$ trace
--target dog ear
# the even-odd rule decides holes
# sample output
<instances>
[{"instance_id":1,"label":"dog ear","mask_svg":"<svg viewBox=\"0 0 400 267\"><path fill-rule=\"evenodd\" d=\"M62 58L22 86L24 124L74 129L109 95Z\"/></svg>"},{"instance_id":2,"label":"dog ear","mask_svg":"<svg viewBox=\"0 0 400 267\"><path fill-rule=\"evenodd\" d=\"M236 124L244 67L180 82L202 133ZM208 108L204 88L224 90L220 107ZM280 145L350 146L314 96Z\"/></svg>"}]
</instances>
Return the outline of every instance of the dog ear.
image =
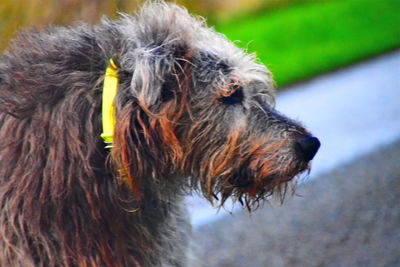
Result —
<instances>
[{"instance_id":1,"label":"dog ear","mask_svg":"<svg viewBox=\"0 0 400 267\"><path fill-rule=\"evenodd\" d=\"M189 88L191 76L191 70L189 60L182 60L180 53L188 50L178 47L167 46L137 48L129 89L134 98L123 105L116 113L116 124L114 136L115 147L112 151L115 165L123 179L129 186L137 200L141 198L144 180L140 179L143 175L149 175L150 171L154 177L163 177L166 172L182 158L182 148L175 133L177 123L186 109L187 95L183 88ZM152 170L152 166L161 166L157 171ZM161 150L157 144L165 144Z\"/></svg>"},{"instance_id":2,"label":"dog ear","mask_svg":"<svg viewBox=\"0 0 400 267\"><path fill-rule=\"evenodd\" d=\"M147 109L155 104L162 99L162 96L170 92L162 92L166 90L170 90L174 89L163 85L169 83L174 73L177 73L176 67L178 66L176 57L174 52L168 51L165 50L171 50L171 47L165 48L161 46L158 47L148 47L137 49L135 52L135 66L132 74L130 86L131 93L138 101L139 105L143 108Z\"/></svg>"},{"instance_id":3,"label":"dog ear","mask_svg":"<svg viewBox=\"0 0 400 267\"><path fill-rule=\"evenodd\" d=\"M169 95L163 92L163 84L176 80L170 76L181 73L182 62L186 60L189 54L188 49L193 38L192 34L202 27L202 23L191 17L188 12L184 9L175 5L161 2L156 2L151 4L145 4L139 13L134 17L126 16L121 19L122 31L126 40L124 50L124 54L121 58L121 65L132 73L131 90L134 97L139 100L139 104L143 107L149 107L157 102L163 95Z\"/></svg>"}]
</instances>

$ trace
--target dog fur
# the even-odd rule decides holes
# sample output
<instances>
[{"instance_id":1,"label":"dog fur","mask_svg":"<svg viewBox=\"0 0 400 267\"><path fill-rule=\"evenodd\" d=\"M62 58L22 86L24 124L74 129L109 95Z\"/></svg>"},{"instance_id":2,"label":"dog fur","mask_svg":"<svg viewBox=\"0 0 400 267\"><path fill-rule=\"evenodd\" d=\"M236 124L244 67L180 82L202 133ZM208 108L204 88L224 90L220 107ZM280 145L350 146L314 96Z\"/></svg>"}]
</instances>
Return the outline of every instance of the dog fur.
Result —
<instances>
[{"instance_id":1,"label":"dog fur","mask_svg":"<svg viewBox=\"0 0 400 267\"><path fill-rule=\"evenodd\" d=\"M294 177L309 168L309 160L299 150L298 139L311 135L298 123L278 113L274 107L274 88L271 73L251 55L238 48L222 35L207 27L202 19L192 17L183 8L161 2L147 3L135 16L123 15L116 21L105 19L97 26L81 24L70 27L52 27L44 31L31 30L19 34L0 61L0 266L190 266L187 250L190 246L190 226L182 203L184 195L196 190L216 206L221 206L229 197L251 209L274 192L283 197ZM116 122L113 149L105 149L101 137L101 99L104 76L110 57L118 64L119 87L114 106Z\"/></svg>"}]
</instances>

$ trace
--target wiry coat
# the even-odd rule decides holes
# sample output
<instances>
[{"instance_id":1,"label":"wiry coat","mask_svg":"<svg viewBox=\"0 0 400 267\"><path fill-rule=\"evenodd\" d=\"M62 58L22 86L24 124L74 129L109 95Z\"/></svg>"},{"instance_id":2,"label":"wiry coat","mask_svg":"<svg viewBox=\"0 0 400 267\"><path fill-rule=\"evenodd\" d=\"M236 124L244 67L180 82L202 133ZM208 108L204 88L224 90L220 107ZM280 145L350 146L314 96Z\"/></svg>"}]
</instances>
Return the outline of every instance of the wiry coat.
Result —
<instances>
[{"instance_id":1,"label":"wiry coat","mask_svg":"<svg viewBox=\"0 0 400 267\"><path fill-rule=\"evenodd\" d=\"M139 207L128 194L124 194L113 175L113 171L106 163L109 152L100 138L101 128L101 105L102 83L108 60L114 56L118 56L117 63L130 65L125 69L135 71L136 65L144 70L136 71L134 75L153 75L146 65L138 61L132 49L143 49L157 42L152 35L152 30L162 27L163 21L182 15L182 10L161 5L149 7L144 13L153 18L127 17L115 22L104 20L100 26L79 25L71 28L51 28L44 32L33 31L21 33L0 61L0 136L2 140L0 147L0 266L132 266L136 264L146 266L157 266L162 264L174 266L184 266L187 226L180 207L182 193L178 188L170 193L166 188L146 187ZM128 107L128 90L132 73L120 73L120 96L117 101L116 108ZM173 39L177 29L172 29L159 38ZM128 111L128 118L139 109L134 108ZM143 21L149 25L140 25Z\"/></svg>"},{"instance_id":2,"label":"wiry coat","mask_svg":"<svg viewBox=\"0 0 400 267\"><path fill-rule=\"evenodd\" d=\"M183 194L193 189L200 189L209 200L220 197L222 204L229 195L244 202L250 208L260 200L276 191L285 193L287 181L308 167L308 161L300 160L294 154L293 139L308 134L301 126L275 112L272 79L268 70L242 51L179 7L158 2L146 5L137 16L125 16L115 21L103 20L99 26L79 25L69 28L55 27L43 32L31 31L19 34L0 61L0 266L188 266L186 250L189 246L189 227L181 205ZM101 139L101 99L104 74L110 57L119 65L119 87L115 105L116 122L113 149L106 150Z\"/></svg>"}]
</instances>

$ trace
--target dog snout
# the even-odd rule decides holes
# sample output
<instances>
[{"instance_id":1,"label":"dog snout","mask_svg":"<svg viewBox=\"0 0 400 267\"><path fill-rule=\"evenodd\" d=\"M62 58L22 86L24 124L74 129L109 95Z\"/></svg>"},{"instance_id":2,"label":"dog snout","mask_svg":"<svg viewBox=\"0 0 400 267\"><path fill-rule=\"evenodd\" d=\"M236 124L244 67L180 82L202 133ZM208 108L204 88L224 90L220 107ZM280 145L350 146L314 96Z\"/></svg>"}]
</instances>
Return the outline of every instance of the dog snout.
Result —
<instances>
[{"instance_id":1,"label":"dog snout","mask_svg":"<svg viewBox=\"0 0 400 267\"><path fill-rule=\"evenodd\" d=\"M316 154L321 145L319 139L313 136L304 136L300 138L299 138L296 143L298 153L302 160L307 161L307 162L312 160Z\"/></svg>"}]
</instances>

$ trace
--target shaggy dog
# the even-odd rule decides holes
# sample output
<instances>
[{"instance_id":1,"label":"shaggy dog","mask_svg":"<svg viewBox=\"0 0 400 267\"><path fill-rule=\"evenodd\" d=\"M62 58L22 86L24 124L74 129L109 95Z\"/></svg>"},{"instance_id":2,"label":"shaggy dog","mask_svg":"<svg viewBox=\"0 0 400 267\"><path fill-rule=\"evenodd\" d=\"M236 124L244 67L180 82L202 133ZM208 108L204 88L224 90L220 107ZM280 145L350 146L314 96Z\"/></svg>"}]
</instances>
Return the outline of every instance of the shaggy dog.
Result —
<instances>
[{"instance_id":1,"label":"shaggy dog","mask_svg":"<svg viewBox=\"0 0 400 267\"><path fill-rule=\"evenodd\" d=\"M309 169L309 163L319 147L319 142L298 123L283 116L274 109L273 83L270 72L250 56L179 7L161 2L149 3L135 16L124 15L116 21L105 19L97 27L83 24L68 28L55 27L43 32L32 31L19 34L0 61L0 266L189 266L186 250L189 246L189 229L182 203L184 195L194 190L202 193L206 199L220 207L229 196L251 209L273 193L283 196L287 190L289 182L300 173ZM111 98L112 127L111 144L105 144L100 136L105 123L102 117L102 102L107 76L114 76L117 88L115 99Z\"/></svg>"}]
</instances>

